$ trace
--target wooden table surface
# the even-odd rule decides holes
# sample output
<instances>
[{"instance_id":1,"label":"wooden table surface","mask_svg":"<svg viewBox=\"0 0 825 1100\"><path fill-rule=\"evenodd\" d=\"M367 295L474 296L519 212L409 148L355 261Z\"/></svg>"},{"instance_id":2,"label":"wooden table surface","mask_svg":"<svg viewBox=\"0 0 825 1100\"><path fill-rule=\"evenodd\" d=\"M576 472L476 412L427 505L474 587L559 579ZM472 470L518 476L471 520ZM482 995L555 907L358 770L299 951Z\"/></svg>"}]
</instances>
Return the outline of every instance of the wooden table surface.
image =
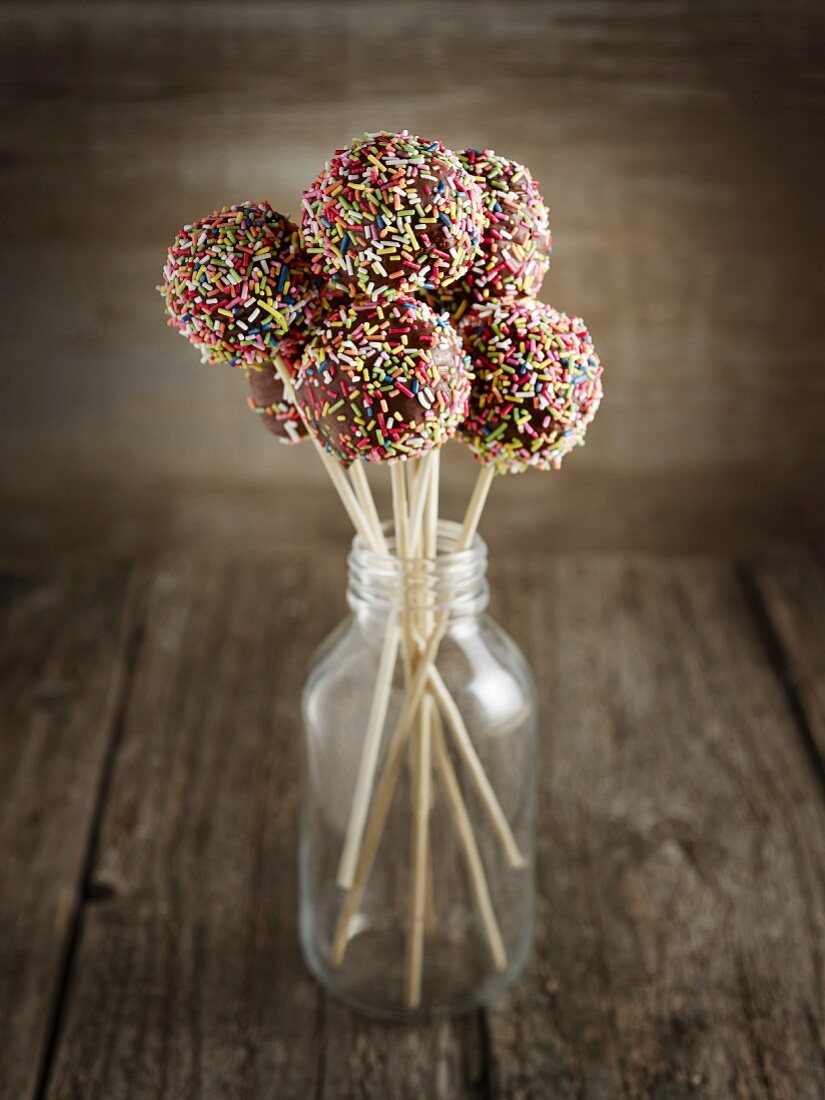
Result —
<instances>
[{"instance_id":1,"label":"wooden table surface","mask_svg":"<svg viewBox=\"0 0 825 1100\"><path fill-rule=\"evenodd\" d=\"M822 1097L825 1093L825 936L825 574L820 564L802 553L763 561L597 555L498 557L493 570L494 611L529 654L541 689L539 915L535 953L518 988L484 1012L417 1028L371 1022L330 1000L304 970L296 935L296 827L300 736L297 697L310 651L343 612L341 556L265 560L179 555L142 562L63 564L4 571L0 658L3 725L0 754L0 1097L27 1098L377 1097Z\"/></svg>"}]
</instances>

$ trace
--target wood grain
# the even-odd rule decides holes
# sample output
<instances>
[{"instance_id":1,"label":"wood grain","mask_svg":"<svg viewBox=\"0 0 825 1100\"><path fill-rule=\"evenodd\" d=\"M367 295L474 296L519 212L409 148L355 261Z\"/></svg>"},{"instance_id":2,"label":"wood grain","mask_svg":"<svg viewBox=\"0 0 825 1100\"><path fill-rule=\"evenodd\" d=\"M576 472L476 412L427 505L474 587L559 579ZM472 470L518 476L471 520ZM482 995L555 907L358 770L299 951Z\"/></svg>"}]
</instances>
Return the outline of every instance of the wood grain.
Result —
<instances>
[{"instance_id":1,"label":"wood grain","mask_svg":"<svg viewBox=\"0 0 825 1100\"><path fill-rule=\"evenodd\" d=\"M3 570L0 578L0 942L0 1097L17 1100L34 1097L56 1012L60 1004L64 971L84 894L87 851L91 840L117 719L119 701L127 679L129 646L135 623L127 570L119 567L87 568L53 570L46 576Z\"/></svg>"},{"instance_id":2,"label":"wood grain","mask_svg":"<svg viewBox=\"0 0 825 1100\"><path fill-rule=\"evenodd\" d=\"M728 561L599 555L496 557L492 569L493 612L527 652L540 686L539 910L535 953L522 983L483 1014L411 1028L369 1021L333 1002L306 973L297 948L295 858L300 744L298 693L312 647L343 613L343 562L320 551L310 558L175 554L141 566L130 582L126 569L90 563L34 583L17 573L8 578L0 639L4 728L0 746L0 834L3 878L0 1012L3 1097L33 1096L45 1047L44 1097L91 1100L238 1097L508 1100L551 1097L820 1097L825 1089L825 961L825 800L804 724L817 706L808 678L821 666L817 564L795 556L758 563L754 576L793 676L780 666L747 573Z\"/></svg>"},{"instance_id":3,"label":"wood grain","mask_svg":"<svg viewBox=\"0 0 825 1100\"><path fill-rule=\"evenodd\" d=\"M464 1026L448 1024L402 1034L395 1028L361 1022L331 1006L304 968L297 945L296 848L300 730L297 700L311 649L341 613L341 564L176 562L159 572L151 587L145 631L93 875L107 899L89 908L83 926L60 1051L48 1094L52 1097L259 1097L468 1095L451 1089L462 1073Z\"/></svg>"},{"instance_id":4,"label":"wood grain","mask_svg":"<svg viewBox=\"0 0 825 1100\"><path fill-rule=\"evenodd\" d=\"M568 560L527 576L523 564L512 567L501 610L531 654L541 688L544 723L540 780L540 904L536 956L526 982L490 1012L493 1096L656 1096L819 1097L825 1089L822 943L825 930L825 885L822 874L825 816L821 792L734 569L714 563L630 563L606 559Z\"/></svg>"},{"instance_id":5,"label":"wood grain","mask_svg":"<svg viewBox=\"0 0 825 1100\"><path fill-rule=\"evenodd\" d=\"M754 579L784 657L782 671L788 676L790 689L801 705L801 716L821 763L825 779L825 637L825 574L821 565L810 555L801 552L793 555L773 556L757 563L754 569Z\"/></svg>"}]
</instances>

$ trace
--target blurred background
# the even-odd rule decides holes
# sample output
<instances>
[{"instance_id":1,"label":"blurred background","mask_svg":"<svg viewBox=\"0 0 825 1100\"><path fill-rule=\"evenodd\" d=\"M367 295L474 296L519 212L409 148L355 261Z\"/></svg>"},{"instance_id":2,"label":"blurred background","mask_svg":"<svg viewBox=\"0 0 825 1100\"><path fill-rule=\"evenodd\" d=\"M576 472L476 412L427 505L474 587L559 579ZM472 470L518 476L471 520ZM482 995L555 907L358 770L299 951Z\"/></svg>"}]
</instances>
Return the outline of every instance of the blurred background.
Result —
<instances>
[{"instance_id":1,"label":"blurred background","mask_svg":"<svg viewBox=\"0 0 825 1100\"><path fill-rule=\"evenodd\" d=\"M226 368L204 367L183 339L165 326L157 284L166 246L179 226L229 202L264 199L297 217L300 192L335 148L365 130L406 128L456 147L488 147L527 164L539 179L551 210L555 251L542 298L587 320L605 366L606 398L585 448L569 456L560 474L531 473L496 484L482 530L493 544L543 548L746 549L769 544L822 543L825 460L822 348L825 151L823 60L825 17L820 3L474 0L377 3L330 0L254 3L28 3L0 4L3 49L0 160L6 214L2 224L2 480L4 549L26 553L220 545L253 551L347 537L347 525L310 447L279 447L246 408L244 379ZM468 453L452 443L445 464L445 512L459 513L475 473Z\"/></svg>"}]
</instances>

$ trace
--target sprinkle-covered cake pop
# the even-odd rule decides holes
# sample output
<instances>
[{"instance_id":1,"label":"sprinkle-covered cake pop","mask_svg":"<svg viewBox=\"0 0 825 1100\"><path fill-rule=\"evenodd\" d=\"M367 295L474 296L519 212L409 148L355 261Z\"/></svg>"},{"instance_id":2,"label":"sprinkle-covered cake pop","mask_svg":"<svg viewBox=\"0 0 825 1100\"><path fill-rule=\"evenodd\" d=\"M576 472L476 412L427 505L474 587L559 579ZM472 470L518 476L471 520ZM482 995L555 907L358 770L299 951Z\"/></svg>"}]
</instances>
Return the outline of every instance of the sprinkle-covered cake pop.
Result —
<instances>
[{"instance_id":1,"label":"sprinkle-covered cake pop","mask_svg":"<svg viewBox=\"0 0 825 1100\"><path fill-rule=\"evenodd\" d=\"M377 462L401 460L422 455L452 436L466 415L471 380L459 337L446 318L435 313L423 302L407 299L358 300L330 314L305 347L296 379L296 398L308 420L333 453L346 465L359 458Z\"/></svg>"},{"instance_id":2,"label":"sprinkle-covered cake pop","mask_svg":"<svg viewBox=\"0 0 825 1100\"><path fill-rule=\"evenodd\" d=\"M518 162L507 159L490 150L469 149L458 154L461 161L480 186L487 220L478 256L463 277L449 288L450 295L463 294L476 300L536 296L547 270L552 246L548 211L537 183L527 168Z\"/></svg>"},{"instance_id":3,"label":"sprinkle-covered cake pop","mask_svg":"<svg viewBox=\"0 0 825 1100\"><path fill-rule=\"evenodd\" d=\"M298 227L265 203L249 203L227 207L182 229L168 251L160 290L165 299L170 323L202 351L203 361L241 366L255 365L268 360L291 328L302 323L303 312L318 299L318 287L301 244Z\"/></svg>"},{"instance_id":4,"label":"sprinkle-covered cake pop","mask_svg":"<svg viewBox=\"0 0 825 1100\"><path fill-rule=\"evenodd\" d=\"M474 257L486 223L480 190L454 153L437 141L427 141L404 132L398 134L385 132L368 134L337 152L303 196L302 230L307 250L314 258L316 269L347 286L352 294L371 298L409 296L412 290L436 291L464 273Z\"/></svg>"},{"instance_id":5,"label":"sprinkle-covered cake pop","mask_svg":"<svg viewBox=\"0 0 825 1100\"><path fill-rule=\"evenodd\" d=\"M435 310L448 310L453 324L458 324L465 313L476 302L533 297L538 293L547 270L552 244L548 211L536 182L526 167L487 150L482 151L471 149L457 155L481 189L487 222L476 257L464 275L435 295L427 292L423 297Z\"/></svg>"},{"instance_id":6,"label":"sprinkle-covered cake pop","mask_svg":"<svg viewBox=\"0 0 825 1100\"><path fill-rule=\"evenodd\" d=\"M530 466L545 470L559 467L563 457L575 446L583 443L586 428L594 417L602 396L601 365L584 322L536 301L520 300L478 305L467 314L459 327L475 376L468 415L461 434L482 462L493 465L497 473L516 473Z\"/></svg>"},{"instance_id":7,"label":"sprinkle-covered cake pop","mask_svg":"<svg viewBox=\"0 0 825 1100\"><path fill-rule=\"evenodd\" d=\"M260 417L263 424L279 441L288 444L298 443L307 436L306 426L298 409L285 395L283 383L273 363L265 363L257 367L248 367L246 374L251 393L247 400L250 409Z\"/></svg>"}]
</instances>

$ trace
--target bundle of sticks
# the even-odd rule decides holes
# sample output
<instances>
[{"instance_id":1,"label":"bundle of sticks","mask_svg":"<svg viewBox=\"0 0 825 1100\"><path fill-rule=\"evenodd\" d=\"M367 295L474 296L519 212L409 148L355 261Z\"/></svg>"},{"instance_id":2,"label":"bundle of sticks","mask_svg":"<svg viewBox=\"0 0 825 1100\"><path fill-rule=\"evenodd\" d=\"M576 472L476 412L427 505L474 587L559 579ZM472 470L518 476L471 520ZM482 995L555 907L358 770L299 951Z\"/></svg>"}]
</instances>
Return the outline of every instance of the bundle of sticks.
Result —
<instances>
[{"instance_id":1,"label":"bundle of sticks","mask_svg":"<svg viewBox=\"0 0 825 1100\"><path fill-rule=\"evenodd\" d=\"M338 872L343 901L331 948L332 966L341 966L391 807L403 761L411 758L413 783L411 876L404 989L405 1006L415 1009L421 1000L432 781L437 775L463 854L479 918L494 966L504 970L507 958L474 830L453 761L464 767L510 868L523 868L525 860L456 704L438 669L438 651L448 625L447 597L437 605L429 586L438 546L441 446L454 437L470 446L481 465L475 487L451 552L467 551L473 541L493 478L529 469L554 470L583 437L601 401L601 366L584 323L535 300L550 258L547 208L528 169L487 150L458 153L404 132L369 134L336 152L304 195L301 229L263 202L229 206L180 230L168 252L161 288L171 324L200 350L205 361L241 367L248 375L251 407L279 440L291 444L310 439L364 547L395 560L400 580L399 599L388 613ZM393 502L392 539L388 540L364 473L364 461L389 466ZM404 698L392 730L386 728L393 678L400 659L404 681Z\"/></svg>"}]
</instances>

